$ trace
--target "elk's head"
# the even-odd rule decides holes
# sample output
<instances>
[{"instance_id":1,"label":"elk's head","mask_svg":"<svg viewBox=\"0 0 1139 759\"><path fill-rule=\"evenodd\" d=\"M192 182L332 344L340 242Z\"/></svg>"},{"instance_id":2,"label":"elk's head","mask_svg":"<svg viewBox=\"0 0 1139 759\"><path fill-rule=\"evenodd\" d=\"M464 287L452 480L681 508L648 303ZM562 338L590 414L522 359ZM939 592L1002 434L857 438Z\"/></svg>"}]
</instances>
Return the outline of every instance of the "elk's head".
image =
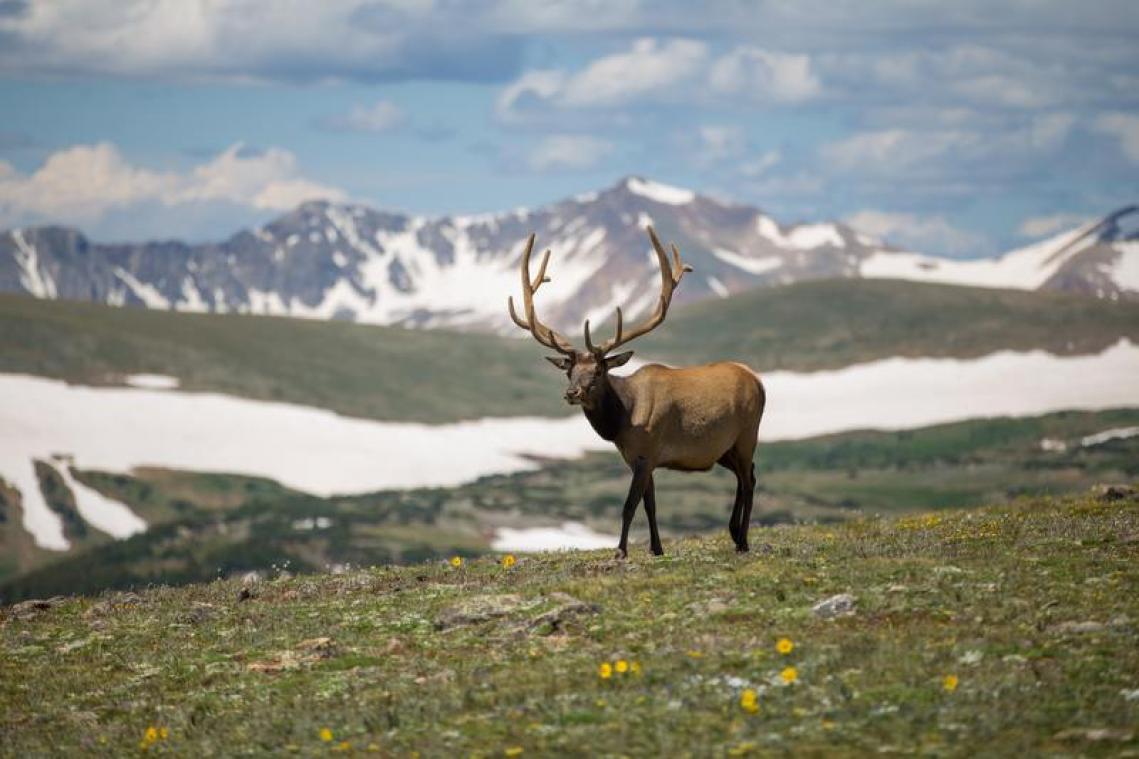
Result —
<instances>
[{"instance_id":1,"label":"elk's head","mask_svg":"<svg viewBox=\"0 0 1139 759\"><path fill-rule=\"evenodd\" d=\"M569 381L565 396L568 403L589 409L595 406L604 391L608 370L625 364L633 355L632 351L609 355L618 347L652 330L664 320L674 291L684 274L692 268L681 261L678 249L673 244L671 261L650 225L647 230L660 265L661 273L661 294L656 309L648 319L628 333L624 332L623 316L620 306L616 310L616 337L596 346L592 343L588 319L584 325L585 350L578 350L562 335L539 321L533 301L534 294L543 283L550 281L546 273L550 251L545 251L536 277L530 278L529 264L536 236L531 233L522 256L521 269L524 318L519 317L515 309L512 297L507 300L511 318L519 327L528 331L542 345L558 352L559 356L546 358L555 366L565 372Z\"/></svg>"}]
</instances>

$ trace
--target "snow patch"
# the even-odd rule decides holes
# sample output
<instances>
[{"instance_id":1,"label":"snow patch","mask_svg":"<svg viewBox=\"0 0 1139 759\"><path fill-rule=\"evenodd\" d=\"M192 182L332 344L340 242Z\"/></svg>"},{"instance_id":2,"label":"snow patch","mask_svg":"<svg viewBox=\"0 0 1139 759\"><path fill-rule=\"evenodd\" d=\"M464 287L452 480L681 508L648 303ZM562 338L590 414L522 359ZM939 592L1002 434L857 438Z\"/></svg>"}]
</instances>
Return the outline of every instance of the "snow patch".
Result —
<instances>
[{"instance_id":1,"label":"snow patch","mask_svg":"<svg viewBox=\"0 0 1139 759\"><path fill-rule=\"evenodd\" d=\"M1050 279L1064 264L1095 241L1091 236L1084 237L1100 222L1098 220L1047 239L1009 252L997 258L958 261L909 252L899 253L879 250L862 261L860 275L867 278L888 278L992 288L1037 289Z\"/></svg>"},{"instance_id":2,"label":"snow patch","mask_svg":"<svg viewBox=\"0 0 1139 759\"><path fill-rule=\"evenodd\" d=\"M754 258L746 257L735 252L720 248L713 248L712 253L718 259L730 265L754 275L760 275L777 268L783 265L783 259L773 256Z\"/></svg>"},{"instance_id":3,"label":"snow patch","mask_svg":"<svg viewBox=\"0 0 1139 759\"><path fill-rule=\"evenodd\" d=\"M695 193L690 190L634 177L630 177L626 182L626 187L631 192L659 203L670 205L683 205L692 201L695 197Z\"/></svg>"},{"instance_id":4,"label":"snow patch","mask_svg":"<svg viewBox=\"0 0 1139 759\"><path fill-rule=\"evenodd\" d=\"M165 309L169 307L169 301L153 286L142 282L120 267L115 267L114 273L148 308Z\"/></svg>"},{"instance_id":5,"label":"snow patch","mask_svg":"<svg viewBox=\"0 0 1139 759\"><path fill-rule=\"evenodd\" d=\"M1139 374L1139 347L1124 338L1100 354L1084 356L1057 356L1041 351L1021 353L1006 350L977 359L891 358L831 371L811 373L778 372L762 375L770 402L761 427L761 439L794 439L853 429L905 429L971 418L1038 415L1066 409L1095 410L1139 404L1139 384L1132 379ZM858 404L850 403L850 398L860 399Z\"/></svg>"},{"instance_id":6,"label":"snow patch","mask_svg":"<svg viewBox=\"0 0 1139 759\"><path fill-rule=\"evenodd\" d=\"M761 215L756 218L756 229L758 234L779 247L806 250L817 248L828 244L842 249L847 245L838 229L832 224L827 223L799 225L791 228L789 232L783 233L775 222L769 217Z\"/></svg>"},{"instance_id":7,"label":"snow patch","mask_svg":"<svg viewBox=\"0 0 1139 759\"><path fill-rule=\"evenodd\" d=\"M38 250L25 240L22 229L15 229L11 231L11 236L16 245L14 256L17 264L20 268L19 281L27 292L38 298L55 298L57 294L55 283L47 273L41 270L38 259Z\"/></svg>"},{"instance_id":8,"label":"snow patch","mask_svg":"<svg viewBox=\"0 0 1139 759\"><path fill-rule=\"evenodd\" d=\"M497 528L491 541L491 549L497 551L532 552L566 550L588 550L613 547L615 542L612 535L606 535L596 532L577 522L565 522L559 527L511 528Z\"/></svg>"},{"instance_id":9,"label":"snow patch","mask_svg":"<svg viewBox=\"0 0 1139 759\"><path fill-rule=\"evenodd\" d=\"M709 287L715 294L721 298L725 298L729 297L730 293L728 289L720 280L713 276L708 276L706 280Z\"/></svg>"},{"instance_id":10,"label":"snow patch","mask_svg":"<svg viewBox=\"0 0 1139 759\"><path fill-rule=\"evenodd\" d=\"M58 460L53 462L57 470L74 497L77 510L82 518L93 527L117 539L125 539L137 533L145 532L148 524L124 504L106 497L95 489L90 488L76 480L70 470L70 460Z\"/></svg>"},{"instance_id":11,"label":"snow patch","mask_svg":"<svg viewBox=\"0 0 1139 759\"><path fill-rule=\"evenodd\" d=\"M1099 445L1114 440L1131 438L1139 435L1139 426L1130 426L1132 427L1115 428L1081 438L1079 443L1083 447L1089 447Z\"/></svg>"},{"instance_id":12,"label":"snow patch","mask_svg":"<svg viewBox=\"0 0 1139 759\"><path fill-rule=\"evenodd\" d=\"M1119 254L1112 268L1110 276L1117 286L1121 289L1139 293L1139 241L1125 241L1116 243L1112 246Z\"/></svg>"},{"instance_id":13,"label":"snow patch","mask_svg":"<svg viewBox=\"0 0 1139 759\"><path fill-rule=\"evenodd\" d=\"M307 531L319 529L326 529L332 525L332 519L328 517L313 517L293 521L292 526L295 531Z\"/></svg>"},{"instance_id":14,"label":"snow patch","mask_svg":"<svg viewBox=\"0 0 1139 759\"><path fill-rule=\"evenodd\" d=\"M180 380L176 377L168 375L144 373L126 375L124 382L127 386L148 389L167 390L179 388Z\"/></svg>"}]
</instances>

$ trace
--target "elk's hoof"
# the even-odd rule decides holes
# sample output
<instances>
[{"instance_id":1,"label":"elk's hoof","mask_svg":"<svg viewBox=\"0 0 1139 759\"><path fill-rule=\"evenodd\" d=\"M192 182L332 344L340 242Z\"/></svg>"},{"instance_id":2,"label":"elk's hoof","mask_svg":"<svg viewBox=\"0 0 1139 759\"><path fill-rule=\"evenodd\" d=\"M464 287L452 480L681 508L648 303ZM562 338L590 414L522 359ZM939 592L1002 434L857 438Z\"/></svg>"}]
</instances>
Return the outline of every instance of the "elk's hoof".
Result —
<instances>
[{"instance_id":1,"label":"elk's hoof","mask_svg":"<svg viewBox=\"0 0 1139 759\"><path fill-rule=\"evenodd\" d=\"M664 554L663 548L659 546L651 548L652 555L657 556L663 556Z\"/></svg>"},{"instance_id":2,"label":"elk's hoof","mask_svg":"<svg viewBox=\"0 0 1139 759\"><path fill-rule=\"evenodd\" d=\"M736 552L740 554L747 553L749 552L749 546L746 544L736 545Z\"/></svg>"},{"instance_id":3,"label":"elk's hoof","mask_svg":"<svg viewBox=\"0 0 1139 759\"><path fill-rule=\"evenodd\" d=\"M627 560L627 551L623 549L619 548L615 551L614 560Z\"/></svg>"}]
</instances>

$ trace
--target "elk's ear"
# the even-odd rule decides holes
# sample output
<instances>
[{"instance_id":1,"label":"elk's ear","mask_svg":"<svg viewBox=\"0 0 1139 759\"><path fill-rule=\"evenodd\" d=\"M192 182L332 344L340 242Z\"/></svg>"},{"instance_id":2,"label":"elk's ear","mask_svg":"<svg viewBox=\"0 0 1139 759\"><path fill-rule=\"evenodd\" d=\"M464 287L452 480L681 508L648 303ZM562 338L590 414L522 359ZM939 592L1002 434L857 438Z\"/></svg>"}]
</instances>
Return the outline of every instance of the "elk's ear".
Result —
<instances>
[{"instance_id":1,"label":"elk's ear","mask_svg":"<svg viewBox=\"0 0 1139 759\"><path fill-rule=\"evenodd\" d=\"M567 371L569 370L573 363L571 359L567 357L551 357L547 356L546 359L548 361L560 370Z\"/></svg>"},{"instance_id":2,"label":"elk's ear","mask_svg":"<svg viewBox=\"0 0 1139 759\"><path fill-rule=\"evenodd\" d=\"M616 368L622 366L630 360L635 352L632 351L627 351L616 355L605 358L605 363L607 368Z\"/></svg>"}]
</instances>

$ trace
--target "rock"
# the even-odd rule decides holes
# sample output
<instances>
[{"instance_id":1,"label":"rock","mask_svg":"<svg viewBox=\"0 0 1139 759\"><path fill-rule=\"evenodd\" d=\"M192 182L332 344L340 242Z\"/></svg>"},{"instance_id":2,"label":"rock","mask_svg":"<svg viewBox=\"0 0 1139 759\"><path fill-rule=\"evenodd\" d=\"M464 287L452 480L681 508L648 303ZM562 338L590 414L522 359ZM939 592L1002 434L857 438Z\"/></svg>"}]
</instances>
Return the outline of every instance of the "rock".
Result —
<instances>
[{"instance_id":1,"label":"rock","mask_svg":"<svg viewBox=\"0 0 1139 759\"><path fill-rule=\"evenodd\" d=\"M830 619L853 614L855 610L856 600L852 594L845 593L830 597L819 602L812 606L811 611L821 619Z\"/></svg>"},{"instance_id":2,"label":"rock","mask_svg":"<svg viewBox=\"0 0 1139 759\"><path fill-rule=\"evenodd\" d=\"M201 624L214 618L217 614L217 610L215 606L209 603L203 602L195 602L190 610L180 615L179 618L182 622L195 625Z\"/></svg>"},{"instance_id":3,"label":"rock","mask_svg":"<svg viewBox=\"0 0 1139 759\"><path fill-rule=\"evenodd\" d=\"M435 620L435 627L441 630L478 623L505 616L522 606L522 598L514 593L489 596L476 596L443 610Z\"/></svg>"},{"instance_id":4,"label":"rock","mask_svg":"<svg viewBox=\"0 0 1139 759\"><path fill-rule=\"evenodd\" d=\"M1107 626L1102 623L1094 621L1070 621L1056 624L1051 628L1051 632L1058 634L1084 634L1101 632L1105 630Z\"/></svg>"},{"instance_id":5,"label":"rock","mask_svg":"<svg viewBox=\"0 0 1139 759\"><path fill-rule=\"evenodd\" d=\"M1113 741L1126 742L1132 739L1133 733L1126 730L1111 728L1069 728L1054 734L1053 739L1061 741L1081 740L1093 742Z\"/></svg>"},{"instance_id":6,"label":"rock","mask_svg":"<svg viewBox=\"0 0 1139 759\"><path fill-rule=\"evenodd\" d=\"M1112 502L1132 498L1138 494L1135 488L1124 484L1114 484L1100 483L1091 488L1093 496L1102 501Z\"/></svg>"},{"instance_id":7,"label":"rock","mask_svg":"<svg viewBox=\"0 0 1139 759\"><path fill-rule=\"evenodd\" d=\"M119 594L115 594L93 605L84 612L83 617L88 620L96 620L102 617L117 613L141 604L143 599L133 592L127 592Z\"/></svg>"},{"instance_id":8,"label":"rock","mask_svg":"<svg viewBox=\"0 0 1139 759\"><path fill-rule=\"evenodd\" d=\"M555 600L562 605L538 615L528 623L527 628L531 631L543 629L550 633L560 630L564 622L574 616L586 614L597 614L601 608L596 604L585 603L567 594L560 592L554 592L543 600Z\"/></svg>"},{"instance_id":9,"label":"rock","mask_svg":"<svg viewBox=\"0 0 1139 759\"><path fill-rule=\"evenodd\" d=\"M32 599L15 604L9 608L9 614L16 619L25 620L30 620L49 610L58 606L66 599L62 596L54 596L47 599Z\"/></svg>"},{"instance_id":10,"label":"rock","mask_svg":"<svg viewBox=\"0 0 1139 759\"><path fill-rule=\"evenodd\" d=\"M297 644L296 650L308 652L317 658L323 659L332 658L336 652L336 645L332 638L328 637L319 637L308 639Z\"/></svg>"},{"instance_id":11,"label":"rock","mask_svg":"<svg viewBox=\"0 0 1139 759\"><path fill-rule=\"evenodd\" d=\"M318 661L334 657L337 652L336 644L331 637L318 637L299 642L293 650L278 652L275 656L267 660L252 662L247 665L247 670L255 672L274 673L297 669L304 665L308 665Z\"/></svg>"}]
</instances>

